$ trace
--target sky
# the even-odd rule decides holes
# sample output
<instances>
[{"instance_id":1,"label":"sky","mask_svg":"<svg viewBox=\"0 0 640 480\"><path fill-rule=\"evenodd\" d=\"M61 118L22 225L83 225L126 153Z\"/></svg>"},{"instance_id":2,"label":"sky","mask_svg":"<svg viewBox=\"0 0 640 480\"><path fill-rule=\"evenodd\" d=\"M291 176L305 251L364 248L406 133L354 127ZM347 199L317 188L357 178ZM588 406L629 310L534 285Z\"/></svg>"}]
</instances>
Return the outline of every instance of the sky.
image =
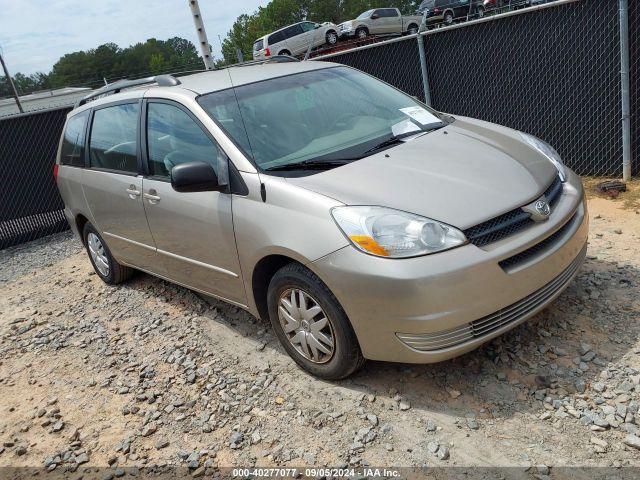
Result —
<instances>
[{"instance_id":1,"label":"sky","mask_svg":"<svg viewBox=\"0 0 640 480\"><path fill-rule=\"evenodd\" d=\"M187 0L0 0L0 48L12 76L18 72L29 74L40 71L46 73L61 56L67 53L93 48L108 42L113 42L124 48L152 37L161 40L176 36L185 38L199 46L189 6ZM214 59L221 56L219 35L223 39L237 17L243 13L252 13L260 6L266 5L269 0L199 0L201 11L209 41L213 48Z\"/></svg>"}]
</instances>

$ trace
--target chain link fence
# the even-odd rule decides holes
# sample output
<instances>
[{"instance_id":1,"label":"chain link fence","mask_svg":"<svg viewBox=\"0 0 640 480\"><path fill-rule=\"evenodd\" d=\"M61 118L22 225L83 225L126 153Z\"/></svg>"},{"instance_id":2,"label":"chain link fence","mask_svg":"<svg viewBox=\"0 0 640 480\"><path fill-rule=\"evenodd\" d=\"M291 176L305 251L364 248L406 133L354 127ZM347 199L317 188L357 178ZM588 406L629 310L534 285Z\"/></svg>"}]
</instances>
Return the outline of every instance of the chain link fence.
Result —
<instances>
[{"instance_id":1,"label":"chain link fence","mask_svg":"<svg viewBox=\"0 0 640 480\"><path fill-rule=\"evenodd\" d=\"M622 144L619 12L617 0L565 0L526 10L509 8L506 13L486 16L481 20L455 24L446 28L434 28L419 36L407 36L317 58L349 65L371 74L424 101L422 66L426 68L432 105L438 110L483 119L537 135L556 147L567 164L582 175L620 176L622 169ZM51 171L68 107L1 118L0 126L0 249L68 228L62 211L63 207ZM640 9L638 0L631 0L629 12L631 73L632 173L637 176L640 172ZM427 59L422 64L418 40L424 44Z\"/></svg>"},{"instance_id":2,"label":"chain link fence","mask_svg":"<svg viewBox=\"0 0 640 480\"><path fill-rule=\"evenodd\" d=\"M575 0L542 5L538 8L510 10L503 14L487 16L481 20L430 30L422 35L426 53L426 67L432 104L435 109L453 114L478 118L534 134L556 147L567 164L581 175L620 176L622 169L622 153L620 47L618 0ZM419 98L424 99L416 36L410 36L348 52L317 58L355 67L373 75ZM632 164L634 174L638 174L638 148ZM637 77L638 59L635 55L635 79L634 88L638 89ZM637 31L637 2L633 2L635 25ZM635 127L635 144L638 144L638 131Z\"/></svg>"},{"instance_id":3,"label":"chain link fence","mask_svg":"<svg viewBox=\"0 0 640 480\"><path fill-rule=\"evenodd\" d=\"M2 249L67 229L68 225L63 213L64 205L58 193L53 176L53 167L61 133L69 108L62 108L0 119L0 217L0 249Z\"/></svg>"}]
</instances>

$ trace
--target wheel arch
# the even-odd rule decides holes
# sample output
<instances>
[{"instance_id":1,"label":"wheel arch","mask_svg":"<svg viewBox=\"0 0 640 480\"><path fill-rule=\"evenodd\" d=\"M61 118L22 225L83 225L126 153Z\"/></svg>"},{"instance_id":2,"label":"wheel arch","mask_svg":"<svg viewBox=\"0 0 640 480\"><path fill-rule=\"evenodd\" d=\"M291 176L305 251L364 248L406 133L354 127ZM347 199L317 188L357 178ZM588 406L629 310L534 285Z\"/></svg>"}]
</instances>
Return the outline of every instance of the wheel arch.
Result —
<instances>
[{"instance_id":1,"label":"wheel arch","mask_svg":"<svg viewBox=\"0 0 640 480\"><path fill-rule=\"evenodd\" d=\"M270 281L278 270L284 266L291 263L297 263L304 266L305 264L286 254L280 253L270 254L260 259L254 266L251 277L251 290L254 302L258 315L263 319L268 320L269 316L267 302L267 294Z\"/></svg>"},{"instance_id":2,"label":"wheel arch","mask_svg":"<svg viewBox=\"0 0 640 480\"><path fill-rule=\"evenodd\" d=\"M83 235L85 224L89 223L89 219L84 215L80 213L75 216L75 222L77 230L82 242L84 243L85 242L84 237L84 233Z\"/></svg>"}]
</instances>

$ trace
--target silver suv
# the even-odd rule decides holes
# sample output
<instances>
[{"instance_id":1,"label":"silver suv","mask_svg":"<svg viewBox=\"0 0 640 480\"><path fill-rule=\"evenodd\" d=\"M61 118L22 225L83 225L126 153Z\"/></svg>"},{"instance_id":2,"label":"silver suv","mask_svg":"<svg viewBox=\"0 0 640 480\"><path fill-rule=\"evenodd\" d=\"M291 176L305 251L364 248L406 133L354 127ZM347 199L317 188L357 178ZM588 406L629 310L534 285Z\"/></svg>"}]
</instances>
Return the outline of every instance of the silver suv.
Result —
<instances>
[{"instance_id":1,"label":"silver suv","mask_svg":"<svg viewBox=\"0 0 640 480\"><path fill-rule=\"evenodd\" d=\"M307 21L303 21L283 28L260 38L254 42L252 50L253 59L257 60L266 59L271 56L284 55L297 56L306 53L310 47L313 49L326 44L331 45L335 45L338 41L338 28L335 24L328 22L321 24Z\"/></svg>"},{"instance_id":2,"label":"silver suv","mask_svg":"<svg viewBox=\"0 0 640 480\"><path fill-rule=\"evenodd\" d=\"M465 353L525 321L558 296L577 272L585 256L588 224L581 179L563 165L555 149L533 136L482 121L439 113L387 84L354 69L331 63L270 61L176 78L168 76L110 85L91 95L69 114L61 141L55 171L68 222L82 240L97 274L108 284L119 284L138 269L224 300L270 321L283 347L301 367L320 377L332 379L349 376L368 359L418 363L437 362Z\"/></svg>"}]
</instances>

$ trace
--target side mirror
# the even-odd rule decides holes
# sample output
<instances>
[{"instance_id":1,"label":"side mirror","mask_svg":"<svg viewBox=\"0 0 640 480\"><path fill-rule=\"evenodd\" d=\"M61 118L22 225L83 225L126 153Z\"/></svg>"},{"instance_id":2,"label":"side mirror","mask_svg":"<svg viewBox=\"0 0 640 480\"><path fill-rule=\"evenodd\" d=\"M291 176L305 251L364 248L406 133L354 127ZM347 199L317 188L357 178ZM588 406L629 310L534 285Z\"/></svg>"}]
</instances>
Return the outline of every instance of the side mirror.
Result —
<instances>
[{"instance_id":1,"label":"side mirror","mask_svg":"<svg viewBox=\"0 0 640 480\"><path fill-rule=\"evenodd\" d=\"M322 26L318 23L316 23L314 27L314 29L318 29Z\"/></svg>"},{"instance_id":2,"label":"side mirror","mask_svg":"<svg viewBox=\"0 0 640 480\"><path fill-rule=\"evenodd\" d=\"M370 18L375 20L376 19L380 18L379 17L379 15L375 13L373 14L372 14Z\"/></svg>"},{"instance_id":3,"label":"side mirror","mask_svg":"<svg viewBox=\"0 0 640 480\"><path fill-rule=\"evenodd\" d=\"M174 190L178 192L193 192L216 191L220 191L224 188L219 183L218 178L213 168L210 164L200 161L195 161L174 166L171 172L171 183Z\"/></svg>"}]
</instances>

